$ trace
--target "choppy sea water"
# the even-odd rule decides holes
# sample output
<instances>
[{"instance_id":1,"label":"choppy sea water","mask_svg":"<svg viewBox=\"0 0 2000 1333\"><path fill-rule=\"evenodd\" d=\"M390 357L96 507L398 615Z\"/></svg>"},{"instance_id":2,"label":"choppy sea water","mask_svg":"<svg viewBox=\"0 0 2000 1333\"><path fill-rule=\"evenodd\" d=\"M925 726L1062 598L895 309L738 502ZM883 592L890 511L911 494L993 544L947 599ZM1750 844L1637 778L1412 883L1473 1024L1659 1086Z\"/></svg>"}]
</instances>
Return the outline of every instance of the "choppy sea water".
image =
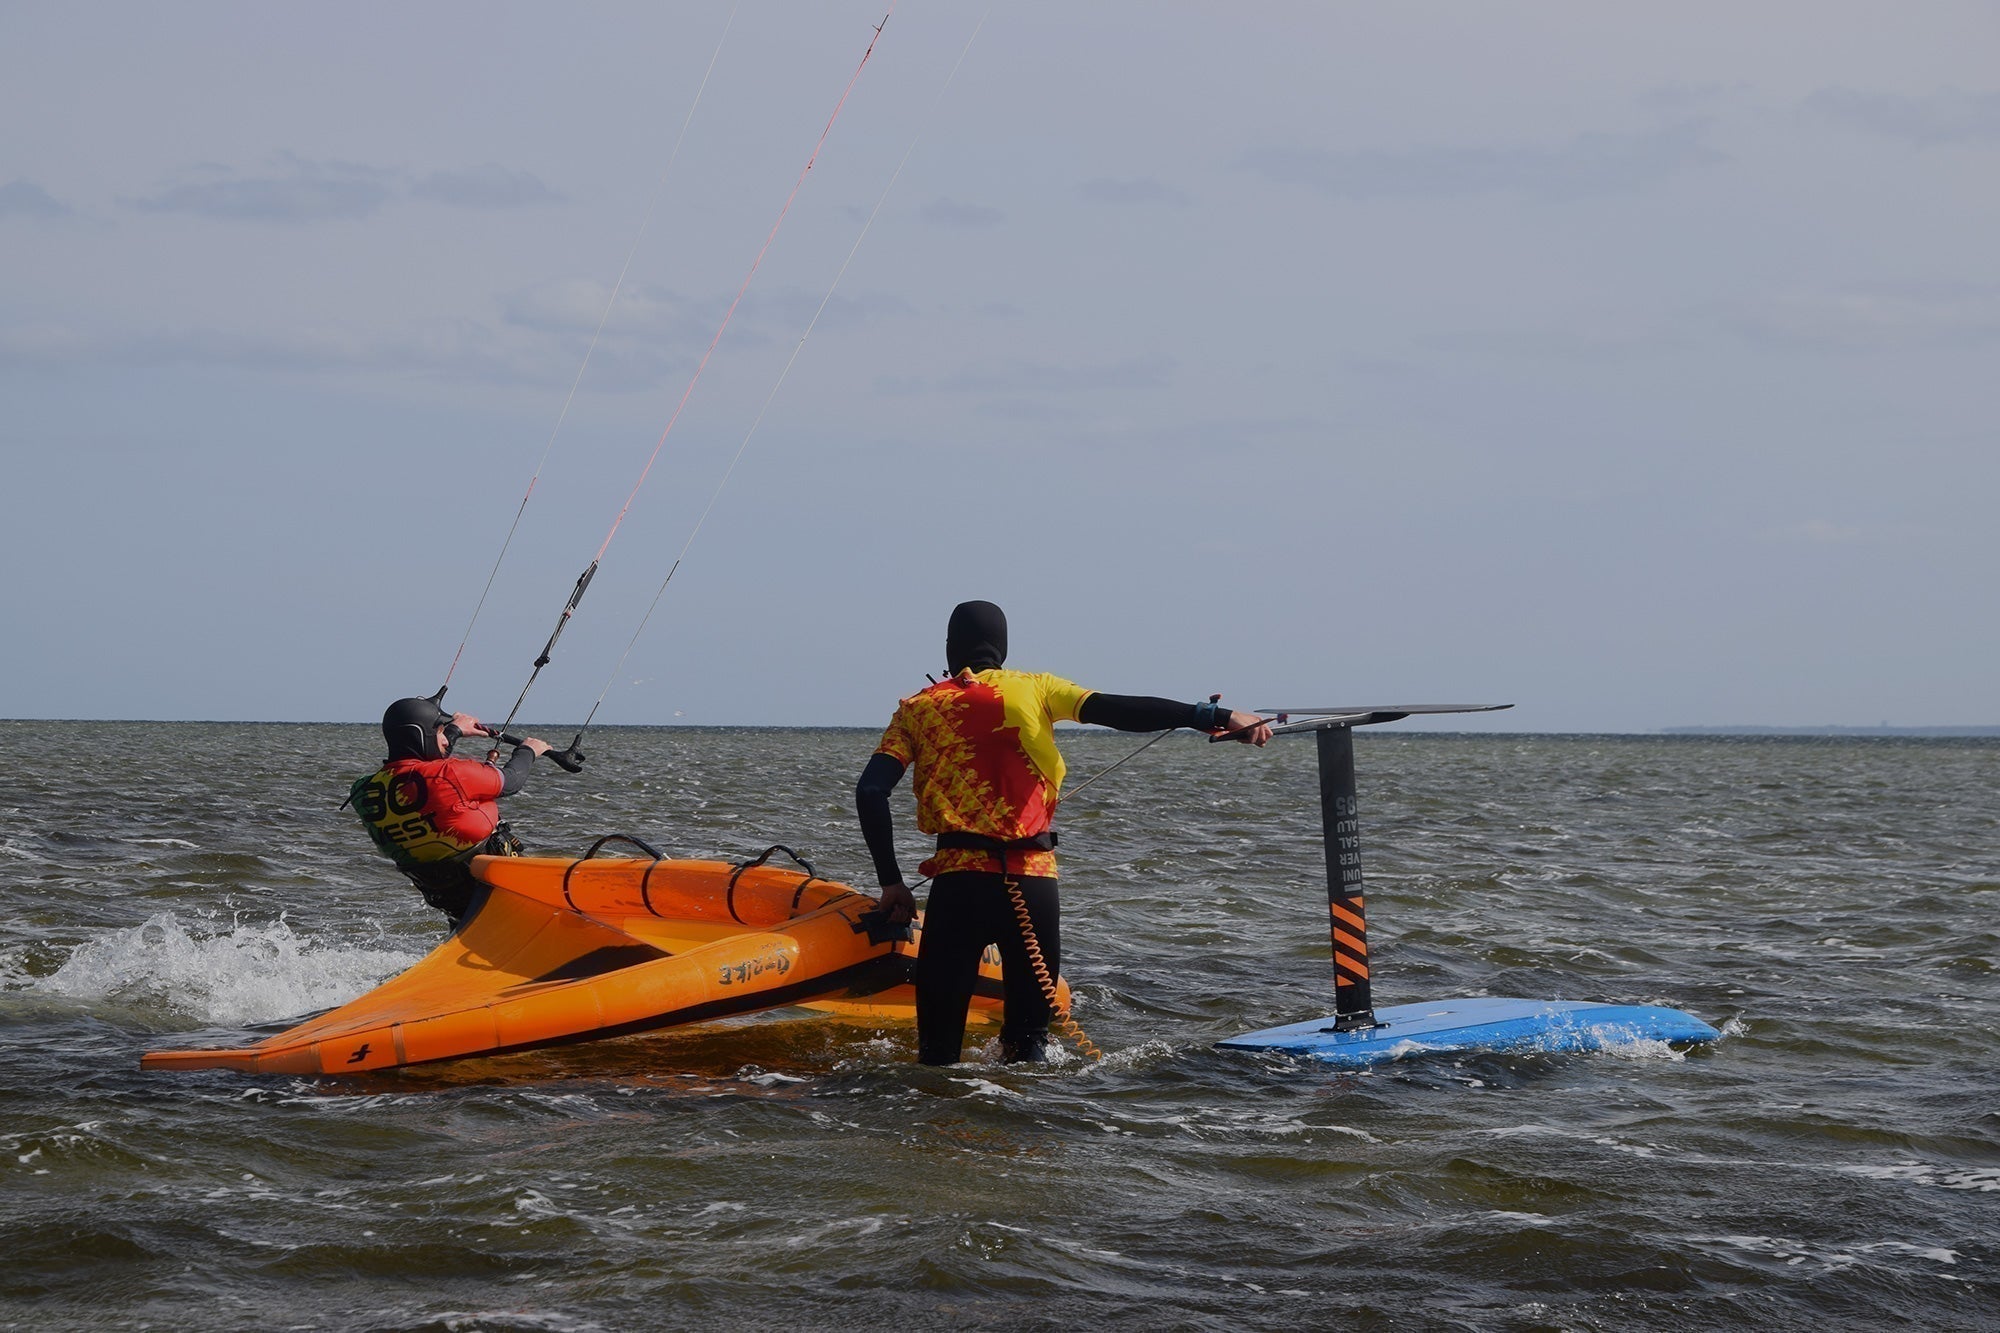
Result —
<instances>
[{"instance_id":1,"label":"choppy sea water","mask_svg":"<svg viewBox=\"0 0 2000 1333\"><path fill-rule=\"evenodd\" d=\"M335 805L378 750L368 726L0 723L13 762L0 786L0 1327L594 1330L711 1327L1291 1329L2000 1328L2000 742L1359 734L1357 749L1377 1003L1488 994L1673 1004L1724 1029L1720 1044L1686 1054L1643 1043L1594 1054L1427 1057L1359 1074L1213 1049L1219 1038L1332 1010L1312 743L1283 740L1260 752L1181 739L1154 747L1064 808L1065 970L1102 1064L914 1066L910 1031L777 1018L349 1080L138 1072L144 1049L232 1037L349 999L422 956L442 928ZM835 878L868 881L849 792L873 740L861 731L602 731L585 776L543 768L508 808L534 852L579 853L601 832L637 833L677 854L735 858L784 841ZM1125 754L1133 739L1099 734L1066 741L1077 778Z\"/></svg>"}]
</instances>

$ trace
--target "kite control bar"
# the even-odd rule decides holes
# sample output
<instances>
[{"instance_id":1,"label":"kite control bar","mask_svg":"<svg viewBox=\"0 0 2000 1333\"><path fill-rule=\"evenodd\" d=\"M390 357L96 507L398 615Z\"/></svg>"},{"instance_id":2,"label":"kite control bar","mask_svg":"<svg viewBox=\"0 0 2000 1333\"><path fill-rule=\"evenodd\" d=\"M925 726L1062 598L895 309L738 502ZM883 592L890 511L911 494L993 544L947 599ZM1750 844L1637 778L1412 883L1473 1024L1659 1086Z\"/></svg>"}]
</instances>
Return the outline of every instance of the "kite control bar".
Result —
<instances>
[{"instance_id":1,"label":"kite control bar","mask_svg":"<svg viewBox=\"0 0 2000 1333\"><path fill-rule=\"evenodd\" d=\"M560 751L550 748L546 756L569 773L581 772L585 757L579 747L582 735L580 731L566 749ZM523 746L526 739L506 732L488 729L484 724L480 724L480 730L474 734L517 747ZM445 684L429 700L443 712L442 700L449 686ZM587 582L587 578L579 583L579 595L583 583Z\"/></svg>"},{"instance_id":2,"label":"kite control bar","mask_svg":"<svg viewBox=\"0 0 2000 1333\"><path fill-rule=\"evenodd\" d=\"M546 757L569 773L576 773L582 770L585 756L578 747L578 741L573 741L570 746L563 750L548 749ZM493 735L493 739L518 747L524 744L524 739L504 732Z\"/></svg>"}]
</instances>

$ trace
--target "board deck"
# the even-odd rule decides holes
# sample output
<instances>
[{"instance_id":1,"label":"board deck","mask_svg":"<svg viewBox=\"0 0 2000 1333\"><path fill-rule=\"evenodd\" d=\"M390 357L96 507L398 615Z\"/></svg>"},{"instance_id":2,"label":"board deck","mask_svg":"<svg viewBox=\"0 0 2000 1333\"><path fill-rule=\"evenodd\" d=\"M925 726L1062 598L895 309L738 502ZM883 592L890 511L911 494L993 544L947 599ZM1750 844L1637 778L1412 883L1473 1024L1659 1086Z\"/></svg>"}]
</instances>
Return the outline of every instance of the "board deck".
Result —
<instances>
[{"instance_id":1,"label":"board deck","mask_svg":"<svg viewBox=\"0 0 2000 1333\"><path fill-rule=\"evenodd\" d=\"M1720 1039L1718 1030L1686 1013L1666 1007L1495 997L1472 997L1383 1007L1374 1012L1380 1026L1336 1033L1330 1016L1252 1032L1217 1043L1225 1049L1275 1051L1308 1056L1337 1066L1357 1068L1434 1052L1509 1051L1587 1051L1645 1040L1696 1044Z\"/></svg>"}]
</instances>

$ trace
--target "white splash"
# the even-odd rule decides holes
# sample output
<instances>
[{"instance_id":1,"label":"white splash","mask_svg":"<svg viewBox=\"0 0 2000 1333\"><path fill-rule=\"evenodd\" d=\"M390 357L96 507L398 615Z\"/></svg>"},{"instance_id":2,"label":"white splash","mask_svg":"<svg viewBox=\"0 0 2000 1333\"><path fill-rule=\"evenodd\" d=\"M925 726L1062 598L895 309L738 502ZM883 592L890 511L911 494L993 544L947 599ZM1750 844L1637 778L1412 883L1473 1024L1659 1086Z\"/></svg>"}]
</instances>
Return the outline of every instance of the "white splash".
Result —
<instances>
[{"instance_id":1,"label":"white splash","mask_svg":"<svg viewBox=\"0 0 2000 1333\"><path fill-rule=\"evenodd\" d=\"M263 925L240 923L213 933L183 923L171 910L153 916L140 926L104 931L80 945L53 975L31 981L26 989L42 995L168 1011L177 1016L221 1026L239 1026L277 1021L345 1003L419 960L420 955L396 950L329 945L294 932L283 919Z\"/></svg>"},{"instance_id":2,"label":"white splash","mask_svg":"<svg viewBox=\"0 0 2000 1333\"><path fill-rule=\"evenodd\" d=\"M806 1077L788 1074L776 1071L753 1071L754 1067L747 1067L737 1076L759 1087L769 1088L792 1084L805 1084L812 1081Z\"/></svg>"},{"instance_id":3,"label":"white splash","mask_svg":"<svg viewBox=\"0 0 2000 1333\"><path fill-rule=\"evenodd\" d=\"M1955 1265L1960 1257L1957 1251L1936 1247L1926 1247L1895 1240L1875 1241L1847 1249L1815 1246L1812 1242L1784 1237L1724 1235L1708 1238L1728 1247L1782 1261L1788 1266L1811 1265L1826 1273L1841 1273L1862 1265L1885 1266L1875 1257L1881 1255L1899 1256L1945 1265Z\"/></svg>"},{"instance_id":4,"label":"white splash","mask_svg":"<svg viewBox=\"0 0 2000 1333\"><path fill-rule=\"evenodd\" d=\"M1684 1061L1687 1055L1664 1040L1637 1035L1631 1028L1608 1027L1595 1030L1600 1039L1599 1044L1592 1048L1609 1057L1631 1060L1662 1060L1672 1062Z\"/></svg>"},{"instance_id":5,"label":"white splash","mask_svg":"<svg viewBox=\"0 0 2000 1333\"><path fill-rule=\"evenodd\" d=\"M1988 1193L2000 1192L2000 1168L1964 1167L1944 1167L1922 1162L1912 1161L1889 1164L1875 1165L1855 1164L1836 1167L1842 1173L1880 1180L1906 1182L1948 1189Z\"/></svg>"},{"instance_id":6,"label":"white splash","mask_svg":"<svg viewBox=\"0 0 2000 1333\"><path fill-rule=\"evenodd\" d=\"M976 1078L954 1078L949 1081L968 1087L973 1095L1002 1099L1018 1097L1018 1094L1003 1086L984 1079Z\"/></svg>"}]
</instances>

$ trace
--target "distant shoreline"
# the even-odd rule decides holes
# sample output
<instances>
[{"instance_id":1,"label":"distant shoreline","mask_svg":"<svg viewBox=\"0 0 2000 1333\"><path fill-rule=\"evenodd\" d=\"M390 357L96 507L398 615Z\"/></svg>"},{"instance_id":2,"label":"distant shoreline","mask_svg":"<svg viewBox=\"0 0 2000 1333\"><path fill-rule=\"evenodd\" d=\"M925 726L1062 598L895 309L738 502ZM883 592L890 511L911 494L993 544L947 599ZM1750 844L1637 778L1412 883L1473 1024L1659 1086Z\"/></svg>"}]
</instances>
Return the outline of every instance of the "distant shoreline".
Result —
<instances>
[{"instance_id":1,"label":"distant shoreline","mask_svg":"<svg viewBox=\"0 0 2000 1333\"><path fill-rule=\"evenodd\" d=\"M1974 726L1892 726L1884 724L1872 726L1832 725L1797 727L1750 725L1724 726L1683 726L1663 728L1660 735L1740 736L1911 737L2000 737L2000 725Z\"/></svg>"},{"instance_id":2,"label":"distant shoreline","mask_svg":"<svg viewBox=\"0 0 2000 1333\"><path fill-rule=\"evenodd\" d=\"M1762 738L1923 739L2000 738L2000 725L1932 726L1849 725L1779 726L1745 724L1714 726L1676 726L1644 731L1455 731L1366 727L1356 730L1358 735L1441 736L1505 736L1671 738ZM178 719L114 718L0 718L0 724L110 725L131 724L194 726L374 727L369 720ZM672 723L609 723L594 729L612 731L840 731L879 734L879 726L843 724ZM1063 726L1062 735L1103 735L1109 737L1119 734L1095 728ZM561 730L564 724L549 724L544 730Z\"/></svg>"}]
</instances>

